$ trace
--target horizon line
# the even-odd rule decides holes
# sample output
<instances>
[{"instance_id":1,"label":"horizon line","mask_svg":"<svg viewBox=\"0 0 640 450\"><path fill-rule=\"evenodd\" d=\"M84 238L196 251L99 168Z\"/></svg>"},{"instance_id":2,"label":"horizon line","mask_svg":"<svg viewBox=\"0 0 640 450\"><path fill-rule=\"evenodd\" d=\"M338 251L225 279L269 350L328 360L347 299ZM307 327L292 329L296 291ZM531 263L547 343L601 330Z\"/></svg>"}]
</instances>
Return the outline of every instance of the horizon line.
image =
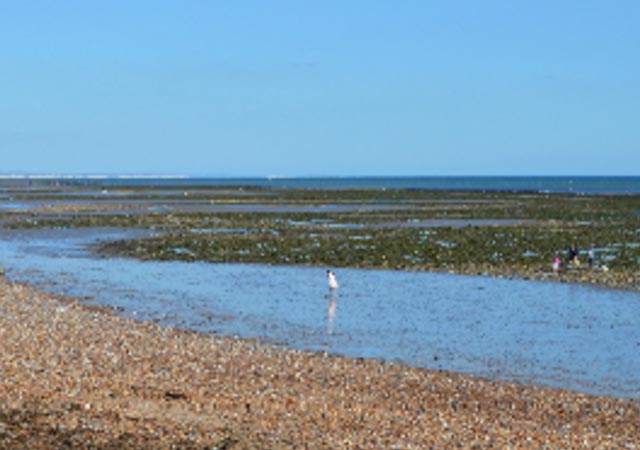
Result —
<instances>
[{"instance_id":1,"label":"horizon line","mask_svg":"<svg viewBox=\"0 0 640 450\"><path fill-rule=\"evenodd\" d=\"M599 178L603 177L622 178L640 177L640 175L622 174L613 175L607 174L559 174L553 175L531 174L527 175L521 174L482 174L478 174L414 175L379 175L372 174L360 175L243 175L197 174L190 174L128 173L38 173L10 172L0 173L0 179L79 179L188 179L266 179L270 180L285 179L328 178L357 178L361 179L372 178L526 178L530 177L539 178Z\"/></svg>"}]
</instances>

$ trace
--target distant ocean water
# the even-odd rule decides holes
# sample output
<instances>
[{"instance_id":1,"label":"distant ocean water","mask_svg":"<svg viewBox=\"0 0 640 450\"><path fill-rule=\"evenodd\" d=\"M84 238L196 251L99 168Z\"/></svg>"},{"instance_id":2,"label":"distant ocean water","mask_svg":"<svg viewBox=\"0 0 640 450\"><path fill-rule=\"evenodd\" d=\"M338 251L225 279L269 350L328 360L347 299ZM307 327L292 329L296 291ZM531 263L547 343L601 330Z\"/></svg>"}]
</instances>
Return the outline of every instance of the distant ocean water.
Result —
<instances>
[{"instance_id":1,"label":"distant ocean water","mask_svg":"<svg viewBox=\"0 0 640 450\"><path fill-rule=\"evenodd\" d=\"M523 191L557 193L596 194L636 194L640 193L640 176L436 176L414 177L288 177L240 178L172 176L108 176L0 175L0 185L29 182L41 184L55 182L66 184L114 187L119 186L180 186L216 187L235 186L305 189L345 189L350 188L482 191Z\"/></svg>"}]
</instances>

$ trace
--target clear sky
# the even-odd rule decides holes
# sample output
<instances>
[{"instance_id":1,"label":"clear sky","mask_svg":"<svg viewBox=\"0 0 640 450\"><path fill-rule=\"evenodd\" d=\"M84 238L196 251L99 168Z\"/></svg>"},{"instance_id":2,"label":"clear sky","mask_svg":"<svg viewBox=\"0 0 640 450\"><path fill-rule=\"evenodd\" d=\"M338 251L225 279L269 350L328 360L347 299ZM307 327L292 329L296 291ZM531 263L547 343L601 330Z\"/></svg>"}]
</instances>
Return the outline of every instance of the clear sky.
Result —
<instances>
[{"instance_id":1,"label":"clear sky","mask_svg":"<svg viewBox=\"0 0 640 450\"><path fill-rule=\"evenodd\" d=\"M0 4L0 173L72 173L182 174L227 176L382 175L638 175L640 171L640 1L486 0L427 1L329 0L318 1L112 0L7 0Z\"/></svg>"}]
</instances>

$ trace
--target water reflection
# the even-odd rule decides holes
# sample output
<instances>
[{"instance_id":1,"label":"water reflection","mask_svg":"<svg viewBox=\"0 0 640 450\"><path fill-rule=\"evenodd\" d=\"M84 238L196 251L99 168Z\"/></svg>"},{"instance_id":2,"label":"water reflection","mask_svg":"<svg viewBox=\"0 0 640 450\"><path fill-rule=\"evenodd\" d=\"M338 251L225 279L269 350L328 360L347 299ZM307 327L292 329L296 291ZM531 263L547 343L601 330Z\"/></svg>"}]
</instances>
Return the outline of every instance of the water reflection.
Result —
<instances>
[{"instance_id":1,"label":"water reflection","mask_svg":"<svg viewBox=\"0 0 640 450\"><path fill-rule=\"evenodd\" d=\"M334 328L335 318L337 307L337 293L335 290L331 290L330 293L326 294L324 298L328 301L327 314L327 333L330 335L334 334Z\"/></svg>"}]
</instances>

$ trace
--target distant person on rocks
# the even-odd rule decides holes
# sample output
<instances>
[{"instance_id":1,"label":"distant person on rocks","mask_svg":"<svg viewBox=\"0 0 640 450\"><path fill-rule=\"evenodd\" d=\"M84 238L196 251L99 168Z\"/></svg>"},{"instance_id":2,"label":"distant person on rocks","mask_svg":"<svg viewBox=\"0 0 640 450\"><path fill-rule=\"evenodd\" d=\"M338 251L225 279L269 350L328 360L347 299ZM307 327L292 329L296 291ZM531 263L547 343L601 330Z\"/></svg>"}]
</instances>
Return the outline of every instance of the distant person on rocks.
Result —
<instances>
[{"instance_id":1,"label":"distant person on rocks","mask_svg":"<svg viewBox=\"0 0 640 450\"><path fill-rule=\"evenodd\" d=\"M557 254L554 258L552 266L554 274L559 274L560 270L561 261L558 255Z\"/></svg>"},{"instance_id":2,"label":"distant person on rocks","mask_svg":"<svg viewBox=\"0 0 640 450\"><path fill-rule=\"evenodd\" d=\"M579 267L580 264L579 259L579 252L578 247L574 244L569 248L568 253L568 263L571 264L575 267Z\"/></svg>"},{"instance_id":3,"label":"distant person on rocks","mask_svg":"<svg viewBox=\"0 0 640 450\"><path fill-rule=\"evenodd\" d=\"M588 264L590 269L592 269L594 264L595 258L595 244L591 244L591 246L588 252Z\"/></svg>"}]
</instances>

